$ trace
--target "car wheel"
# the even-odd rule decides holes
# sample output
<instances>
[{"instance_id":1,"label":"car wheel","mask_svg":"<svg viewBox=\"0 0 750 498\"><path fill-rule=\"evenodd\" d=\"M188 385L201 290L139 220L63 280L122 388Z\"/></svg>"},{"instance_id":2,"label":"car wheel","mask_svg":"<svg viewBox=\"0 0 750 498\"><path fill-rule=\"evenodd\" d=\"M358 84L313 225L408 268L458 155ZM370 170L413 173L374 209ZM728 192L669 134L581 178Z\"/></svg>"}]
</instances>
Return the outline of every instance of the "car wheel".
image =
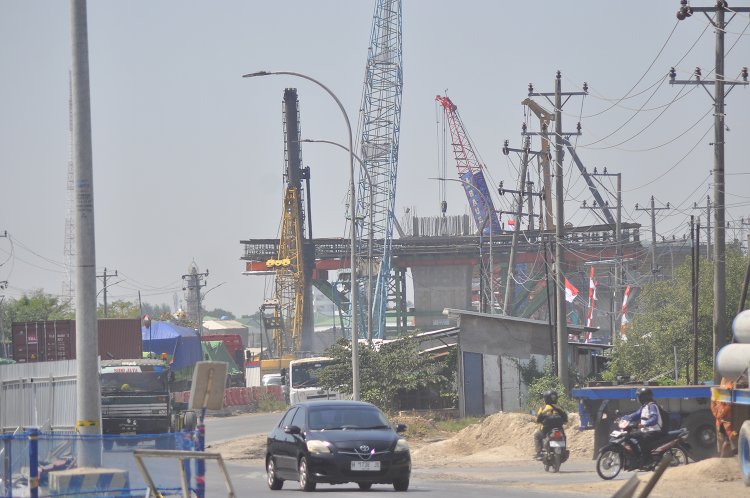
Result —
<instances>
[{"instance_id":1,"label":"car wheel","mask_svg":"<svg viewBox=\"0 0 750 498\"><path fill-rule=\"evenodd\" d=\"M283 480L278 478L276 475L275 467L275 463L272 457L268 457L266 468L267 468L267 481L268 487L272 490L278 490L282 489L283 484Z\"/></svg>"},{"instance_id":2,"label":"car wheel","mask_svg":"<svg viewBox=\"0 0 750 498\"><path fill-rule=\"evenodd\" d=\"M409 486L409 477L405 477L405 478L398 479L393 482L393 487L395 491L407 491Z\"/></svg>"},{"instance_id":3,"label":"car wheel","mask_svg":"<svg viewBox=\"0 0 750 498\"><path fill-rule=\"evenodd\" d=\"M300 458L298 469L299 475L299 484L300 488L304 491L314 491L316 487L316 484L311 476L310 476L307 459L303 456L304 457Z\"/></svg>"},{"instance_id":4,"label":"car wheel","mask_svg":"<svg viewBox=\"0 0 750 498\"><path fill-rule=\"evenodd\" d=\"M365 491L370 490L372 486L372 483L360 482L358 485L360 490Z\"/></svg>"}]
</instances>

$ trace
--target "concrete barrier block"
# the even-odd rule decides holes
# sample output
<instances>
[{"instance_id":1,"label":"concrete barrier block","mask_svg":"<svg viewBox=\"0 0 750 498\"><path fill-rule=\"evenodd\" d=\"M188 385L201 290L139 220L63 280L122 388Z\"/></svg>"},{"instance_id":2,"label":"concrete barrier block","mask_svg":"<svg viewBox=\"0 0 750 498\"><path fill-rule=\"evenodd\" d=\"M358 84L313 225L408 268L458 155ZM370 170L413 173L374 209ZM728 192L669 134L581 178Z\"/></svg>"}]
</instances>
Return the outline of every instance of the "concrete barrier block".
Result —
<instances>
[{"instance_id":1,"label":"concrete barrier block","mask_svg":"<svg viewBox=\"0 0 750 498\"><path fill-rule=\"evenodd\" d=\"M102 496L113 496L115 491L129 489L129 474L127 470L100 468L77 468L58 471L52 471L49 475L49 487L53 495L58 494L72 498ZM101 495L95 494L102 491Z\"/></svg>"}]
</instances>

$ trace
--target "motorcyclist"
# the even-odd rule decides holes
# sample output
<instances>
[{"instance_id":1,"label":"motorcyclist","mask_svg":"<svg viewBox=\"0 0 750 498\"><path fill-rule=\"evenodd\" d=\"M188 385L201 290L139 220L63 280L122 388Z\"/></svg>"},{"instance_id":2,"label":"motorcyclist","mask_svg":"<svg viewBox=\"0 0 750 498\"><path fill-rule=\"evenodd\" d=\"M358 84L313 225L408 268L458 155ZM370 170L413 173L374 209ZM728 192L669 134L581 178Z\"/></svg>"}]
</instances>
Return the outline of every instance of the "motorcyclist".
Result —
<instances>
[{"instance_id":1,"label":"motorcyclist","mask_svg":"<svg viewBox=\"0 0 750 498\"><path fill-rule=\"evenodd\" d=\"M638 421L638 430L632 433L631 437L637 445L641 456L646 455L651 449L653 442L663 434L665 426L660 410L653 397L653 391L648 387L642 387L637 392L637 399L641 406L639 409L632 413L624 416L620 419L630 422Z\"/></svg>"},{"instance_id":2,"label":"motorcyclist","mask_svg":"<svg viewBox=\"0 0 750 498\"><path fill-rule=\"evenodd\" d=\"M534 440L537 460L542 458L542 447L544 438L553 428L557 427L563 430L563 424L567 423L568 417L567 412L558 405L558 395L556 391L552 390L544 393L543 398L545 405L538 411L536 421L539 425L534 434Z\"/></svg>"}]
</instances>

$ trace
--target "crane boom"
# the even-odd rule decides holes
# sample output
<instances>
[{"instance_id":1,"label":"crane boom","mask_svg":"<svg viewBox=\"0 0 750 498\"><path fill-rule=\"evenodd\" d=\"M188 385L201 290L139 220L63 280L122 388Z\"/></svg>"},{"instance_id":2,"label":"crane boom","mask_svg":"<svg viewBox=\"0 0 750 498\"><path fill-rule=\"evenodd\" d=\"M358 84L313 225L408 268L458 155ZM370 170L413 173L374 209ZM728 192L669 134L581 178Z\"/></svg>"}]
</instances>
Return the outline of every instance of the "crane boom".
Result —
<instances>
[{"instance_id":1,"label":"crane boom","mask_svg":"<svg viewBox=\"0 0 750 498\"><path fill-rule=\"evenodd\" d=\"M366 66L359 125L359 142L358 149L367 175L361 175L358 188L357 208L359 214L356 221L361 239L357 250L359 262L369 258L366 263L378 276L372 285L363 273L355 289L361 289L373 285L371 302L364 309L369 307L372 319L372 333L374 338L385 338L385 315L391 271L391 260L399 144L400 122L403 81L402 66L402 0L377 0L373 15L371 37ZM361 240L365 236L372 240L372 247L367 247ZM371 188L373 197L373 214L369 216ZM359 327L360 332L366 327Z\"/></svg>"},{"instance_id":2,"label":"crane boom","mask_svg":"<svg viewBox=\"0 0 750 498\"><path fill-rule=\"evenodd\" d=\"M443 107L446 119L449 125L453 150L459 177L463 184L476 226L480 227L484 226L485 234L492 233L499 234L502 229L484 175L484 167L477 157L465 128L455 105L448 96L438 96L434 99ZM491 220L492 228L485 224L487 217Z\"/></svg>"}]
</instances>

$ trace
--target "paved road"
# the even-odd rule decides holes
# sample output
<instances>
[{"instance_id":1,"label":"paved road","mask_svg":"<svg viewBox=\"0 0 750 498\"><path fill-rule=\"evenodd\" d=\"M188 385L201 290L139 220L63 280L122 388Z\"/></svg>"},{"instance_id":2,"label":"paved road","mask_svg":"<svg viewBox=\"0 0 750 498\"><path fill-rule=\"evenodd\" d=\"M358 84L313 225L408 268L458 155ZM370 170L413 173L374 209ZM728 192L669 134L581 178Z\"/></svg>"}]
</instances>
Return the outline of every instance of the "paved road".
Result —
<instances>
[{"instance_id":1,"label":"paved road","mask_svg":"<svg viewBox=\"0 0 750 498\"><path fill-rule=\"evenodd\" d=\"M582 494L574 491L576 483L585 484L601 482L588 460L579 460L563 466L559 474L545 473L541 467L534 462L513 462L492 466L484 465L472 468L460 467L414 468L409 493L427 493L436 498L495 498L499 496L510 498L549 498L556 485L564 484L567 492L554 492L554 496L582 496ZM268 497L281 498L300 491L296 482L285 482L282 491L272 491L265 485L265 474L261 463L252 464L230 463L228 469L238 497ZM362 498L362 493L356 484L335 485L319 484L318 491L335 493L336 498L353 497ZM207 475L207 496L215 497L228 495L216 468L209 468ZM391 485L375 485L369 493L394 493ZM595 498L608 498L613 494L589 492L583 496ZM621 484L629 474L617 479Z\"/></svg>"},{"instance_id":2,"label":"paved road","mask_svg":"<svg viewBox=\"0 0 750 498\"><path fill-rule=\"evenodd\" d=\"M205 420L206 430L206 438L207 444L215 444L219 442L240 437L257 434L267 434L271 429L279 420L283 413L254 413L227 417L210 417Z\"/></svg>"},{"instance_id":3,"label":"paved road","mask_svg":"<svg viewBox=\"0 0 750 498\"><path fill-rule=\"evenodd\" d=\"M571 492L579 485L588 485L601 482L594 469L594 461L587 459L574 459L565 463L559 474L545 473L540 462L528 461L491 464L480 463L475 466L415 467L409 492L428 492L438 498L453 498L459 494L463 497L487 497L532 498L549 497L551 489L561 485ZM206 420L206 435L209 443L255 434L267 433L272 425L278 422L281 413L266 414L249 414L230 417L214 417ZM265 483L265 474L262 464L254 461L249 463L228 462L227 467L238 497L282 497L290 493L298 493L297 482L287 482L281 492L274 492L268 489ZM215 497L227 495L219 469L214 463L207 463L207 496ZM335 485L320 484L318 490L336 493L336 497L352 495L362 498L362 493L355 484ZM394 492L391 485L375 485L371 492ZM589 492L584 496L595 497L609 497L612 493L600 494ZM621 481L630 477L630 472L617 478Z\"/></svg>"}]
</instances>

